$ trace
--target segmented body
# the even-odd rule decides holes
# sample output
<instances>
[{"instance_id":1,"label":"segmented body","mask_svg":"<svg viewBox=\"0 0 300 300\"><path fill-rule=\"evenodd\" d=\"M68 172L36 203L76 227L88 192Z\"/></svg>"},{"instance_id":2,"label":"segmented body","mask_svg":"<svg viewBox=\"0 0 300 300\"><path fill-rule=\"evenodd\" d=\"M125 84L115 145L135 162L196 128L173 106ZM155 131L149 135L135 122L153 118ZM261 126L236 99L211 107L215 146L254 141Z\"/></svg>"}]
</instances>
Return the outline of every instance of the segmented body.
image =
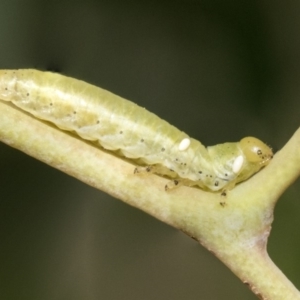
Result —
<instances>
[{"instance_id":1,"label":"segmented body","mask_svg":"<svg viewBox=\"0 0 300 300\"><path fill-rule=\"evenodd\" d=\"M228 143L206 148L202 144L145 109L131 102L100 88L78 80L50 72L43 72L30 69L26 70L0 70L0 100L10 101L20 108L41 119L49 121L64 130L74 131L81 137L87 140L96 141L106 149L114 151L119 150L126 158L143 160L144 164L157 166L160 174L167 175L174 171L176 177L185 179L188 185L197 185L202 188L214 191L222 190L231 183L235 183L246 179L268 163L272 156L272 152L270 148L255 138L250 138L242 144L246 145L258 141L260 151L255 162L250 161L241 142L233 143ZM241 157L241 162L237 161L237 157Z\"/></svg>"}]
</instances>

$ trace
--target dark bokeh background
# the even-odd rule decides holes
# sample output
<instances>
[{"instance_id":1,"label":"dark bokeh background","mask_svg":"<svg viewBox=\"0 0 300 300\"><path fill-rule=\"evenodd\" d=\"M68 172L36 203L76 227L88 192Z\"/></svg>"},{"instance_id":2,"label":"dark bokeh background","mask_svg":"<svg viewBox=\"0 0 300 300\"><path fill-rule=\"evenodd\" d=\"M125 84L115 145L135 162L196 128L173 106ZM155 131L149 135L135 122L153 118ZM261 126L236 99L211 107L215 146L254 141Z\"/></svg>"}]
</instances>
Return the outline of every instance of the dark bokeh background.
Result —
<instances>
[{"instance_id":1,"label":"dark bokeh background","mask_svg":"<svg viewBox=\"0 0 300 300\"><path fill-rule=\"evenodd\" d=\"M95 84L131 100L149 109L207 145L238 140L247 135L256 136L279 150L299 126L300 66L300 1L242 0L160 1L39 1L5 0L0 2L0 68L31 68L54 70ZM257 299L254 295L224 266L213 255L183 234L143 213L120 202L5 145L0 143L0 299L84 300L105 299L109 300L212 299ZM268 248L273 259L294 283L300 288L299 197L300 184L298 180L284 195L276 208L274 225Z\"/></svg>"}]
</instances>

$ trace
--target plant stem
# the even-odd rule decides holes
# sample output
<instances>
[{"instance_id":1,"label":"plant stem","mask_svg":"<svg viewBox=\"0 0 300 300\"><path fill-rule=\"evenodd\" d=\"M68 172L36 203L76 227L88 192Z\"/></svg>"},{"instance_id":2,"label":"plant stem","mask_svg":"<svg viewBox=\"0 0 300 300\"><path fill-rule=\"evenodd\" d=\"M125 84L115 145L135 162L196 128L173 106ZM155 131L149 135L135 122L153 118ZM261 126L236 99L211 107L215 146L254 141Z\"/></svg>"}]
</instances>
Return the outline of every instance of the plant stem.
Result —
<instances>
[{"instance_id":1,"label":"plant stem","mask_svg":"<svg viewBox=\"0 0 300 300\"><path fill-rule=\"evenodd\" d=\"M164 189L167 179L151 174L145 176L132 174L136 165L100 148L96 145L85 141L70 133L62 131L48 123L38 120L8 103L0 102L0 138L3 142L28 154L76 178L152 215L158 219L183 231L196 239L216 255L220 259L246 284L262 299L274 300L281 299L300 299L300 294L270 259L265 249L273 218L273 211L275 203L286 188L299 176L300 168L300 130L298 130L284 148L279 152L268 166L253 177L237 186L224 198L218 193L213 193L194 188L182 187L166 193Z\"/></svg>"}]
</instances>

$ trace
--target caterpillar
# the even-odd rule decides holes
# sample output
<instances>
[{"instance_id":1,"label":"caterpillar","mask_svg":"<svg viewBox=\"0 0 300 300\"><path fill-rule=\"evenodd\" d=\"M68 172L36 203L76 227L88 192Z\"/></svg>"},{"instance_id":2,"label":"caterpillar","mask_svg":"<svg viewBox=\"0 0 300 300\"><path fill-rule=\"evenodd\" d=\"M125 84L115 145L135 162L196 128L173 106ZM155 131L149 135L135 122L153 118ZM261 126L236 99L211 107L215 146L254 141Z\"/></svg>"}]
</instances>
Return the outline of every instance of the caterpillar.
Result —
<instances>
[{"instance_id":1,"label":"caterpillar","mask_svg":"<svg viewBox=\"0 0 300 300\"><path fill-rule=\"evenodd\" d=\"M139 166L135 169L135 173L147 171L170 177L171 181L166 185L166 189L181 185L194 186L213 192L232 188L238 183L247 179L269 163L273 156L272 149L256 138L252 137L243 138L239 142L219 144L214 146L206 147L199 142L147 110L110 92L82 81L54 73L29 69L19 70L0 70L0 100L9 101L37 118L51 122L61 129L76 132L81 138L98 143L104 148L111 151L116 151L127 158L141 162L143 166Z\"/></svg>"}]
</instances>

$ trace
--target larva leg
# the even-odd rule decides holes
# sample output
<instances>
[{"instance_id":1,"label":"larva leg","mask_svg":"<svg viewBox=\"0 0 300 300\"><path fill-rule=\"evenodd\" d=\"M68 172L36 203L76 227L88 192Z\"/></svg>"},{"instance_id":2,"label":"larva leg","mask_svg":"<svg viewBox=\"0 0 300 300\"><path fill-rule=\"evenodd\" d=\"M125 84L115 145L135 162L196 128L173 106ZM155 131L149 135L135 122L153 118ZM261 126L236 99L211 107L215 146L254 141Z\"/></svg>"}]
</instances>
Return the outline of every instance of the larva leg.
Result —
<instances>
[{"instance_id":1,"label":"larva leg","mask_svg":"<svg viewBox=\"0 0 300 300\"><path fill-rule=\"evenodd\" d=\"M146 174L150 174L148 173L163 175L168 177L171 178L177 177L177 174L173 171L166 168L160 165L153 165L149 166L141 167L136 167L134 171L134 174L141 174L139 175ZM171 190L183 185L190 186L193 182L187 179L177 179L177 178L170 181L165 185L165 189L166 191Z\"/></svg>"},{"instance_id":2,"label":"larva leg","mask_svg":"<svg viewBox=\"0 0 300 300\"><path fill-rule=\"evenodd\" d=\"M228 184L227 184L226 188L224 188L221 192L222 201L220 201L220 204L223 208L226 204L226 198L228 194L230 191L231 190L235 187L237 183L237 179L236 179L232 181Z\"/></svg>"},{"instance_id":3,"label":"larva leg","mask_svg":"<svg viewBox=\"0 0 300 300\"><path fill-rule=\"evenodd\" d=\"M221 195L222 200L220 201L220 205L223 207L227 206L226 205L226 199L228 191L227 189L223 189L220 195Z\"/></svg>"},{"instance_id":4,"label":"larva leg","mask_svg":"<svg viewBox=\"0 0 300 300\"><path fill-rule=\"evenodd\" d=\"M228 192L225 188L221 193L222 198L223 197L226 197Z\"/></svg>"},{"instance_id":5,"label":"larva leg","mask_svg":"<svg viewBox=\"0 0 300 300\"><path fill-rule=\"evenodd\" d=\"M192 181L188 179L181 179L183 178L177 179L177 178L175 179L170 181L165 185L165 189L166 191L171 190L177 188L181 186L194 186L196 185L195 182Z\"/></svg>"},{"instance_id":6,"label":"larva leg","mask_svg":"<svg viewBox=\"0 0 300 300\"><path fill-rule=\"evenodd\" d=\"M175 179L173 180L168 182L165 186L165 191L167 191L178 187L182 185L183 185L182 180Z\"/></svg>"},{"instance_id":7,"label":"larva leg","mask_svg":"<svg viewBox=\"0 0 300 300\"><path fill-rule=\"evenodd\" d=\"M134 173L135 174L142 174L151 173L169 177L172 178L178 177L177 176L177 175L174 171L170 170L165 167L161 165L152 165L148 166L140 166L135 168Z\"/></svg>"},{"instance_id":8,"label":"larva leg","mask_svg":"<svg viewBox=\"0 0 300 300\"><path fill-rule=\"evenodd\" d=\"M144 167L136 167L134 170L134 174L142 174L151 173L155 173L155 171L153 171L153 166L148 166Z\"/></svg>"},{"instance_id":9,"label":"larva leg","mask_svg":"<svg viewBox=\"0 0 300 300\"><path fill-rule=\"evenodd\" d=\"M227 188L222 189L220 196L221 196L222 200L221 199L220 204L223 208L226 204L226 199L229 192L235 187L237 183L237 179L236 179L232 181L225 187Z\"/></svg>"},{"instance_id":10,"label":"larva leg","mask_svg":"<svg viewBox=\"0 0 300 300\"><path fill-rule=\"evenodd\" d=\"M223 195L223 197L227 195L229 191L233 189L236 185L237 183L237 179L235 179L233 180L227 184L225 189L222 190L221 195L222 197Z\"/></svg>"}]
</instances>

